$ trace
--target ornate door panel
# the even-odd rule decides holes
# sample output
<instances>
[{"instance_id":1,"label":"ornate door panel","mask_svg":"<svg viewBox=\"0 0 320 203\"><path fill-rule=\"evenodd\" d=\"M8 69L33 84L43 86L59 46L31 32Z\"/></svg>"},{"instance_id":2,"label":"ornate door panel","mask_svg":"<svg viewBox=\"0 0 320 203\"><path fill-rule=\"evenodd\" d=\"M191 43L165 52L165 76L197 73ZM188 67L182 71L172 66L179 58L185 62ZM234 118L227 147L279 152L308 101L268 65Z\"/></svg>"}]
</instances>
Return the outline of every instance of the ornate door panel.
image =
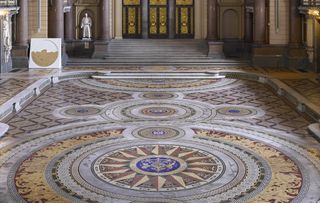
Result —
<instances>
[{"instance_id":1,"label":"ornate door panel","mask_svg":"<svg viewBox=\"0 0 320 203\"><path fill-rule=\"evenodd\" d=\"M167 38L169 34L168 27L168 0L149 0L149 4L148 13L149 17L148 18L148 30L149 38Z\"/></svg>"},{"instance_id":2,"label":"ornate door panel","mask_svg":"<svg viewBox=\"0 0 320 203\"><path fill-rule=\"evenodd\" d=\"M142 34L142 15L141 0L123 0L123 23L122 21L123 29L123 37L126 38L141 38Z\"/></svg>"},{"instance_id":3,"label":"ornate door panel","mask_svg":"<svg viewBox=\"0 0 320 203\"><path fill-rule=\"evenodd\" d=\"M175 0L175 37L178 38L193 38L194 36L194 0Z\"/></svg>"}]
</instances>

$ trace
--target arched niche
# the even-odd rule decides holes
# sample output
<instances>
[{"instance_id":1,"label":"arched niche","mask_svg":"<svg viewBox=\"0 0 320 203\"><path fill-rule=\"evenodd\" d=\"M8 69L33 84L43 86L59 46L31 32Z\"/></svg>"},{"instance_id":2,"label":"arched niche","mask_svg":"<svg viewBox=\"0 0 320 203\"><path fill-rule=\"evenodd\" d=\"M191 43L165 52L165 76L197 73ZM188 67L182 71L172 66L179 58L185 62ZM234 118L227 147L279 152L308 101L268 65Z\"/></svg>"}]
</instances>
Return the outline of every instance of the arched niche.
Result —
<instances>
[{"instance_id":1,"label":"arched niche","mask_svg":"<svg viewBox=\"0 0 320 203\"><path fill-rule=\"evenodd\" d=\"M89 16L92 20L92 25L91 29L92 33L91 32L92 38L93 39L95 39L97 37L96 32L97 28L96 30L96 20L94 11L93 11L90 9L85 9L80 12L78 17L79 21L77 25L78 28L79 26L79 30L77 38L80 39L82 39L83 35L83 29L81 29L82 20L85 16L86 12L88 14L88 18Z\"/></svg>"},{"instance_id":2,"label":"arched niche","mask_svg":"<svg viewBox=\"0 0 320 203\"><path fill-rule=\"evenodd\" d=\"M92 34L93 38L97 38L97 36L100 30L99 26L99 20L100 22L99 16L99 12L100 0L74 0L73 6L74 12L74 19L75 27L76 39L82 39L82 35L81 22L84 15L87 11L88 14L92 19L93 24L92 29Z\"/></svg>"},{"instance_id":3,"label":"arched niche","mask_svg":"<svg viewBox=\"0 0 320 203\"><path fill-rule=\"evenodd\" d=\"M239 39L241 35L240 32L240 19L239 14L236 10L232 9L229 9L225 10L222 16L222 38L225 39Z\"/></svg>"},{"instance_id":4,"label":"arched niche","mask_svg":"<svg viewBox=\"0 0 320 203\"><path fill-rule=\"evenodd\" d=\"M236 40L243 40L244 38L244 32L245 26L244 22L245 22L244 18L245 14L245 1L243 0L218 0L219 10L218 20L219 26L219 31L220 39L225 40L231 39Z\"/></svg>"}]
</instances>

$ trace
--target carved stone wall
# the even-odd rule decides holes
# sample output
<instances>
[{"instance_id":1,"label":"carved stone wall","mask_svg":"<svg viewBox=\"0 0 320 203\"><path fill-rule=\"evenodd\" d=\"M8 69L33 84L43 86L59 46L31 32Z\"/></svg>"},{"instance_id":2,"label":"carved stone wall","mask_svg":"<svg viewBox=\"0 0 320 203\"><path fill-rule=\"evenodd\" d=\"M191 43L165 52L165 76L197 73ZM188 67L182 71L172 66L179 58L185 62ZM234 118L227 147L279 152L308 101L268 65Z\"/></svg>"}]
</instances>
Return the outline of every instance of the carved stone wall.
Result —
<instances>
[{"instance_id":1,"label":"carved stone wall","mask_svg":"<svg viewBox=\"0 0 320 203\"><path fill-rule=\"evenodd\" d=\"M9 8L0 11L3 11L4 15L0 15L0 68L0 73L10 72L12 69L12 59L11 55L12 47L12 17L16 12L17 14L17 9L15 8Z\"/></svg>"},{"instance_id":2,"label":"carved stone wall","mask_svg":"<svg viewBox=\"0 0 320 203\"><path fill-rule=\"evenodd\" d=\"M219 13L218 17L219 31L220 39L224 40L233 39L240 40L244 39L245 21L244 22L245 8L244 0L220 0L218 1L219 7Z\"/></svg>"}]
</instances>

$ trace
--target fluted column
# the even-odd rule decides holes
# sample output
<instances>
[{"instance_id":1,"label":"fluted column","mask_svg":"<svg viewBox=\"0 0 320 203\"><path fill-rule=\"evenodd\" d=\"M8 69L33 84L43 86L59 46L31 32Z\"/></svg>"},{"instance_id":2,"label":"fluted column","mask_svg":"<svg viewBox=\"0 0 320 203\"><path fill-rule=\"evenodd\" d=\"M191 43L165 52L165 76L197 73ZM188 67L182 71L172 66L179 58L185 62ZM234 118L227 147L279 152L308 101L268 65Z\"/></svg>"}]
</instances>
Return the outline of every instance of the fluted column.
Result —
<instances>
[{"instance_id":1,"label":"fluted column","mask_svg":"<svg viewBox=\"0 0 320 203\"><path fill-rule=\"evenodd\" d=\"M298 8L300 4L300 0L290 0L289 3L289 44L292 46L298 46L302 44L302 26L301 28L302 23L302 19L300 14Z\"/></svg>"},{"instance_id":2,"label":"fluted column","mask_svg":"<svg viewBox=\"0 0 320 203\"><path fill-rule=\"evenodd\" d=\"M217 13L217 0L208 0L208 4L207 6L208 12L207 12L208 17L207 24L208 22L207 28L208 26L207 33L207 39L211 41L217 41L218 39L218 32Z\"/></svg>"},{"instance_id":3,"label":"fluted column","mask_svg":"<svg viewBox=\"0 0 320 203\"><path fill-rule=\"evenodd\" d=\"M254 33L253 40L255 44L265 44L266 42L266 8L265 3L266 5L266 0L255 0L254 3Z\"/></svg>"},{"instance_id":4,"label":"fluted column","mask_svg":"<svg viewBox=\"0 0 320 203\"><path fill-rule=\"evenodd\" d=\"M74 16L72 0L68 0L68 4L71 8L70 7L70 11L65 14L65 39L68 40L73 40L75 39L75 35L74 28L75 30L74 21L73 15Z\"/></svg>"},{"instance_id":5,"label":"fluted column","mask_svg":"<svg viewBox=\"0 0 320 203\"><path fill-rule=\"evenodd\" d=\"M28 0L19 0L18 3L19 8L20 6L19 12L17 16L17 26L16 45L23 46L28 46Z\"/></svg>"},{"instance_id":6,"label":"fluted column","mask_svg":"<svg viewBox=\"0 0 320 203\"><path fill-rule=\"evenodd\" d=\"M106 41L110 39L109 26L110 25L109 20L109 0L101 0L100 5L100 34L98 38L100 40L104 40Z\"/></svg>"},{"instance_id":7,"label":"fluted column","mask_svg":"<svg viewBox=\"0 0 320 203\"><path fill-rule=\"evenodd\" d=\"M63 41L64 37L64 13L63 9L64 5L64 1L62 0L51 0L53 1L49 1L48 24L48 37L51 38L61 38Z\"/></svg>"}]
</instances>

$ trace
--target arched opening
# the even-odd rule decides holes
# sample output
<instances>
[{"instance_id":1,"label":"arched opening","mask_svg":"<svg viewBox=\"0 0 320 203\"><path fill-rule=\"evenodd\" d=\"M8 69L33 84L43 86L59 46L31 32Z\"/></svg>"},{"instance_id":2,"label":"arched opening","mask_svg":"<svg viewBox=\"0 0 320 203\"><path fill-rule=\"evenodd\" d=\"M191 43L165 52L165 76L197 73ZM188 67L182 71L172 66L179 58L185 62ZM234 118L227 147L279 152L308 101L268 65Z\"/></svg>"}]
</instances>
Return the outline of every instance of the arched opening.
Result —
<instances>
[{"instance_id":1,"label":"arched opening","mask_svg":"<svg viewBox=\"0 0 320 203\"><path fill-rule=\"evenodd\" d=\"M236 11L232 9L229 9L225 11L223 15L222 28L222 38L225 39L239 39L240 37L240 19L239 15Z\"/></svg>"}]
</instances>

